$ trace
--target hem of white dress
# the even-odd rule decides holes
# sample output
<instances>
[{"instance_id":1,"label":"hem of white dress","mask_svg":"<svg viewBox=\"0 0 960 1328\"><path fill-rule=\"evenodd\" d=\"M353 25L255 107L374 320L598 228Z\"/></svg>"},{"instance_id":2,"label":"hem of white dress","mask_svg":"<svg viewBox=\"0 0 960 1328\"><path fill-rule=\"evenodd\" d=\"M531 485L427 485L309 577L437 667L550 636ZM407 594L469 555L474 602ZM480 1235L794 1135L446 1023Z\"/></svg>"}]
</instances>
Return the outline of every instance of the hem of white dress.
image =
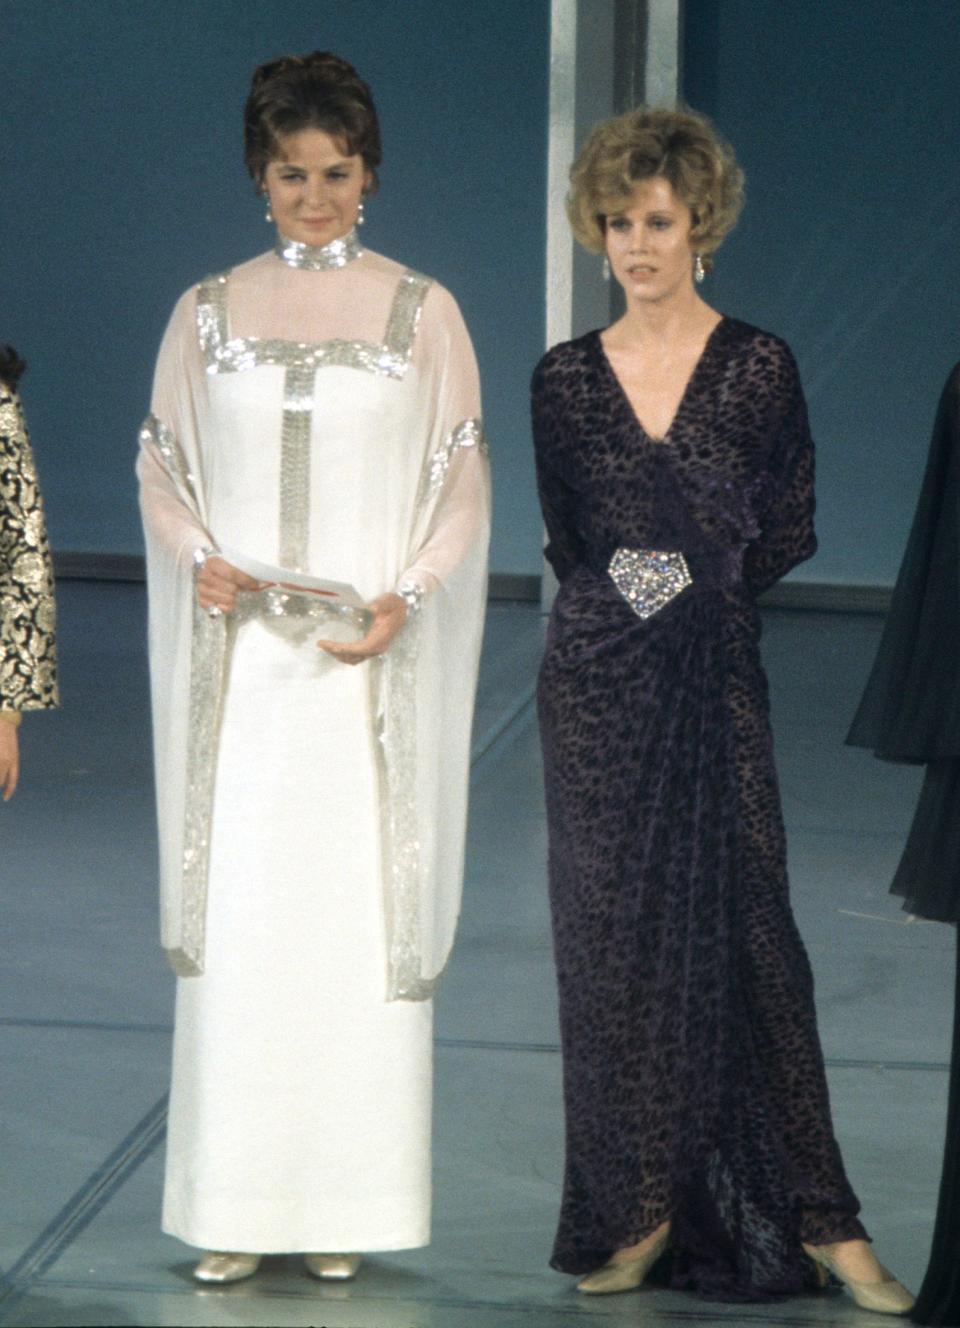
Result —
<instances>
[{"instance_id":1,"label":"hem of white dress","mask_svg":"<svg viewBox=\"0 0 960 1328\"><path fill-rule=\"evenodd\" d=\"M299 1239L280 1244L275 1241L225 1240L204 1239L196 1231L188 1235L182 1230L175 1229L174 1224L165 1221L161 1224L163 1232L199 1250L264 1255L296 1255L314 1253L369 1254L423 1248L431 1243L430 1228L415 1233L386 1236L352 1242L341 1237L333 1241L325 1241L321 1238L309 1241Z\"/></svg>"}]
</instances>

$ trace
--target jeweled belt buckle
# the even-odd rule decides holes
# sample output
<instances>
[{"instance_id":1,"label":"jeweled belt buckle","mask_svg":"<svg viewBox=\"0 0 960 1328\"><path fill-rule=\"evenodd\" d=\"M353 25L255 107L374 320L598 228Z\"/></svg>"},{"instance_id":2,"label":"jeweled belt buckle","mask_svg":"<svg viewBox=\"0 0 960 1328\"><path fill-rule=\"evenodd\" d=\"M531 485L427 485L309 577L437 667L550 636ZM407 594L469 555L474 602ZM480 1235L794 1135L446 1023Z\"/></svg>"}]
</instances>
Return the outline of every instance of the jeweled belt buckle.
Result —
<instances>
[{"instance_id":1,"label":"jeweled belt buckle","mask_svg":"<svg viewBox=\"0 0 960 1328\"><path fill-rule=\"evenodd\" d=\"M633 610L642 619L647 619L662 609L693 581L684 554L676 551L662 551L621 547L615 551L608 567L608 572L615 585Z\"/></svg>"}]
</instances>

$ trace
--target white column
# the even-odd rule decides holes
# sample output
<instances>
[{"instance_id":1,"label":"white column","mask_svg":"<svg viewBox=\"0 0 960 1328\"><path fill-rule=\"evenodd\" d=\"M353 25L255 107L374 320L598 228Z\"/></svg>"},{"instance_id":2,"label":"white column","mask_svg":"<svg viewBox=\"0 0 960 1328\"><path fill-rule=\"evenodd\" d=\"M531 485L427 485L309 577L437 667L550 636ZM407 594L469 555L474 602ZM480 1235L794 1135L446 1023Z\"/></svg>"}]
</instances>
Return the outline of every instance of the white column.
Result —
<instances>
[{"instance_id":1,"label":"white column","mask_svg":"<svg viewBox=\"0 0 960 1328\"><path fill-rule=\"evenodd\" d=\"M574 242L567 222L564 204L569 185L569 168L591 126L615 113L613 95L617 0L551 0L551 22L546 271L546 347L609 321L609 290L601 275L601 259L583 252Z\"/></svg>"},{"instance_id":2,"label":"white column","mask_svg":"<svg viewBox=\"0 0 960 1328\"><path fill-rule=\"evenodd\" d=\"M673 105L679 99L681 88L681 0L646 0L647 24L644 72L644 100L653 105Z\"/></svg>"},{"instance_id":3,"label":"white column","mask_svg":"<svg viewBox=\"0 0 960 1328\"><path fill-rule=\"evenodd\" d=\"M574 243L566 218L565 207L570 165L591 126L624 108L616 106L617 60L630 62L630 89L640 83L640 26L646 34L642 52L644 101L657 104L675 103L680 89L680 30L683 0L551 0L550 74L547 197L545 343L547 348L611 320L610 288L601 275L601 258L586 253ZM548 609L557 588L550 568L544 563L542 606Z\"/></svg>"},{"instance_id":4,"label":"white column","mask_svg":"<svg viewBox=\"0 0 960 1328\"><path fill-rule=\"evenodd\" d=\"M576 116L577 0L551 0L546 262L546 315L545 322L546 348L571 337L573 293L573 248L564 208L569 168L576 151Z\"/></svg>"}]
</instances>

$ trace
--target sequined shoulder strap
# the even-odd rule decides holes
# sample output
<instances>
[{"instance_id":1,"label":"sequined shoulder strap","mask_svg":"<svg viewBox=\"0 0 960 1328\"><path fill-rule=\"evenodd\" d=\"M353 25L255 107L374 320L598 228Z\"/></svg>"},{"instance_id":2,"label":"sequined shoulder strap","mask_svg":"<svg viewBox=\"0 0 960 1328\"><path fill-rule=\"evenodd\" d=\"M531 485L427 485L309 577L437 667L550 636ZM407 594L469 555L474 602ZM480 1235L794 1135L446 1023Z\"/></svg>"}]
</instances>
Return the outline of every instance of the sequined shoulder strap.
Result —
<instances>
[{"instance_id":1,"label":"sequined shoulder strap","mask_svg":"<svg viewBox=\"0 0 960 1328\"><path fill-rule=\"evenodd\" d=\"M222 273L209 276L200 282L197 288L196 312L199 342L208 364L215 364L221 359L228 340L227 293L230 269Z\"/></svg>"},{"instance_id":2,"label":"sequined shoulder strap","mask_svg":"<svg viewBox=\"0 0 960 1328\"><path fill-rule=\"evenodd\" d=\"M410 361L420 319L423 303L433 280L408 268L401 276L394 295L384 340L384 350L398 367L406 367Z\"/></svg>"}]
</instances>

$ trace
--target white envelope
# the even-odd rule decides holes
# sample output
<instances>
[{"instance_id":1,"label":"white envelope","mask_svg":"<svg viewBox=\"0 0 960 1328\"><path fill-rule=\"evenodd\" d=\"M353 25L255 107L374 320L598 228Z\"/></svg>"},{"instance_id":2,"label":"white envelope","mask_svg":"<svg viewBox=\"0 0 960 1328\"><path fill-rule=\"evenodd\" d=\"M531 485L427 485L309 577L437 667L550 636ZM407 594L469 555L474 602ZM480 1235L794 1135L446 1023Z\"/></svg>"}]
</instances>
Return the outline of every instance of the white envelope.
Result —
<instances>
[{"instance_id":1,"label":"white envelope","mask_svg":"<svg viewBox=\"0 0 960 1328\"><path fill-rule=\"evenodd\" d=\"M354 586L314 576L258 561L232 548L221 545L218 552L226 561L257 580L288 587L314 594L334 605L341 605L364 609L366 602Z\"/></svg>"}]
</instances>

